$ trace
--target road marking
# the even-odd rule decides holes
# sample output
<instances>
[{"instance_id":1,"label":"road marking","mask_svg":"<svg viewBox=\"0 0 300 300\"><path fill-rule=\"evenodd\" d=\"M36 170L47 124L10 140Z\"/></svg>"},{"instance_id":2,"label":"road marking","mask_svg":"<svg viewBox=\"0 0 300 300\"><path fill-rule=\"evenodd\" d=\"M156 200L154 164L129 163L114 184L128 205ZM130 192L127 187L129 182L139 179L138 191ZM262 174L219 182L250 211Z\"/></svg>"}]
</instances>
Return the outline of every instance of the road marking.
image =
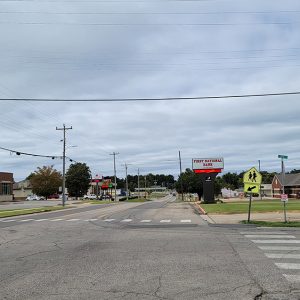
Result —
<instances>
[{"instance_id":1,"label":"road marking","mask_svg":"<svg viewBox=\"0 0 300 300\"><path fill-rule=\"evenodd\" d=\"M110 222L115 221L115 219L105 219L104 222Z\"/></svg>"},{"instance_id":2,"label":"road marking","mask_svg":"<svg viewBox=\"0 0 300 300\"><path fill-rule=\"evenodd\" d=\"M125 219L120 222L131 222L133 220L131 219Z\"/></svg>"},{"instance_id":3,"label":"road marking","mask_svg":"<svg viewBox=\"0 0 300 300\"><path fill-rule=\"evenodd\" d=\"M281 269L292 270L300 270L300 264L298 263L275 263L276 266Z\"/></svg>"},{"instance_id":4,"label":"road marking","mask_svg":"<svg viewBox=\"0 0 300 300\"><path fill-rule=\"evenodd\" d=\"M279 238L277 239L284 238L293 239L297 237L290 235L275 235L269 234L271 235L245 235L245 237L250 238L273 238L275 239Z\"/></svg>"},{"instance_id":5,"label":"road marking","mask_svg":"<svg viewBox=\"0 0 300 300\"><path fill-rule=\"evenodd\" d=\"M277 251L295 251L299 250L300 252L300 247L294 246L259 246L258 248L262 250Z\"/></svg>"},{"instance_id":6,"label":"road marking","mask_svg":"<svg viewBox=\"0 0 300 300\"><path fill-rule=\"evenodd\" d=\"M250 240L255 243L266 244L300 244L300 241L298 240Z\"/></svg>"},{"instance_id":7,"label":"road marking","mask_svg":"<svg viewBox=\"0 0 300 300\"><path fill-rule=\"evenodd\" d=\"M65 221L67 221L67 222L80 221L80 219L69 219Z\"/></svg>"},{"instance_id":8,"label":"road marking","mask_svg":"<svg viewBox=\"0 0 300 300\"><path fill-rule=\"evenodd\" d=\"M245 231L247 232L240 232L240 234L246 235L251 234L249 235L253 234L262 235L267 234L278 235L276 234L281 235L285 235L288 233L282 232L278 232L280 231L275 232L267 231L262 232L252 231L254 232L250 231Z\"/></svg>"},{"instance_id":9,"label":"road marking","mask_svg":"<svg viewBox=\"0 0 300 300\"><path fill-rule=\"evenodd\" d=\"M92 221L97 221L99 219L86 219L88 220L83 220L87 222Z\"/></svg>"},{"instance_id":10,"label":"road marking","mask_svg":"<svg viewBox=\"0 0 300 300\"><path fill-rule=\"evenodd\" d=\"M144 223L148 223L152 221L150 220L142 220L139 222Z\"/></svg>"},{"instance_id":11,"label":"road marking","mask_svg":"<svg viewBox=\"0 0 300 300\"><path fill-rule=\"evenodd\" d=\"M37 222L47 221L49 219L36 219L38 220L33 220Z\"/></svg>"},{"instance_id":12,"label":"road marking","mask_svg":"<svg viewBox=\"0 0 300 300\"><path fill-rule=\"evenodd\" d=\"M179 222L184 223L191 223L191 220L182 220Z\"/></svg>"},{"instance_id":13,"label":"road marking","mask_svg":"<svg viewBox=\"0 0 300 300\"><path fill-rule=\"evenodd\" d=\"M49 220L52 222L61 221L65 219L51 219L53 220Z\"/></svg>"},{"instance_id":14,"label":"road marking","mask_svg":"<svg viewBox=\"0 0 300 300\"><path fill-rule=\"evenodd\" d=\"M1 222L7 223L8 222L16 222L16 220L1 220Z\"/></svg>"},{"instance_id":15,"label":"road marking","mask_svg":"<svg viewBox=\"0 0 300 300\"><path fill-rule=\"evenodd\" d=\"M265 253L265 255L269 258L278 259L276 258L281 259L300 259L300 254L290 254L274 253Z\"/></svg>"},{"instance_id":16,"label":"road marking","mask_svg":"<svg viewBox=\"0 0 300 300\"><path fill-rule=\"evenodd\" d=\"M17 221L19 222L27 222L35 220L33 219L26 219L22 220Z\"/></svg>"},{"instance_id":17,"label":"road marking","mask_svg":"<svg viewBox=\"0 0 300 300\"><path fill-rule=\"evenodd\" d=\"M295 275L283 274L283 275L288 281L293 282L300 282L300 275Z\"/></svg>"},{"instance_id":18,"label":"road marking","mask_svg":"<svg viewBox=\"0 0 300 300\"><path fill-rule=\"evenodd\" d=\"M170 223L172 221L170 220L161 220L160 223Z\"/></svg>"}]
</instances>

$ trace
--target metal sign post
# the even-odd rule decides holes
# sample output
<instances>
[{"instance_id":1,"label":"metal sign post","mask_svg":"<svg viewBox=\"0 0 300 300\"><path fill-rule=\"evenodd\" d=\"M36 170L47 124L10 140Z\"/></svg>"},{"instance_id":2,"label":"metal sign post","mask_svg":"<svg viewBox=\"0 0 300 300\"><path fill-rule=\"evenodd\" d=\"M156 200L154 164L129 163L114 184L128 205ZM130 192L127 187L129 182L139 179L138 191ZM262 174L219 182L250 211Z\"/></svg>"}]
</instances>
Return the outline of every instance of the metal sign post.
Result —
<instances>
[{"instance_id":1,"label":"metal sign post","mask_svg":"<svg viewBox=\"0 0 300 300\"><path fill-rule=\"evenodd\" d=\"M248 224L250 221L251 208L252 200L252 192L250 192L249 204L248 211Z\"/></svg>"},{"instance_id":2,"label":"metal sign post","mask_svg":"<svg viewBox=\"0 0 300 300\"><path fill-rule=\"evenodd\" d=\"M278 159L279 157L281 160L281 173L282 189L281 200L284 204L284 222L287 223L286 207L286 203L288 200L288 196L289 195L285 194L285 173L284 160L287 160L288 158L288 156L284 155L278 155Z\"/></svg>"}]
</instances>

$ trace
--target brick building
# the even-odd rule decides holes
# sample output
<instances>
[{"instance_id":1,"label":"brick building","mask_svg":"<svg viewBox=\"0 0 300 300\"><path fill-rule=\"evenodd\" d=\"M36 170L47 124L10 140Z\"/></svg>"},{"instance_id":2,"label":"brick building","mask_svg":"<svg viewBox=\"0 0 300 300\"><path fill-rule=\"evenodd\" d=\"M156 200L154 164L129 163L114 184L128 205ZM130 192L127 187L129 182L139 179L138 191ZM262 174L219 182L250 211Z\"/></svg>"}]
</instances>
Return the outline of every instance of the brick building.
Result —
<instances>
[{"instance_id":1,"label":"brick building","mask_svg":"<svg viewBox=\"0 0 300 300\"><path fill-rule=\"evenodd\" d=\"M285 174L284 178L284 182L285 194L288 194L289 199L290 198L300 198L300 173L296 174ZM281 174L276 174L273 179L272 184L273 197L276 198L280 198L280 194L281 195L283 190L283 186L282 182L283 182Z\"/></svg>"},{"instance_id":2,"label":"brick building","mask_svg":"<svg viewBox=\"0 0 300 300\"><path fill-rule=\"evenodd\" d=\"M13 182L14 184L13 174L11 173L4 172L0 172L0 201L12 201L13 199Z\"/></svg>"}]
</instances>

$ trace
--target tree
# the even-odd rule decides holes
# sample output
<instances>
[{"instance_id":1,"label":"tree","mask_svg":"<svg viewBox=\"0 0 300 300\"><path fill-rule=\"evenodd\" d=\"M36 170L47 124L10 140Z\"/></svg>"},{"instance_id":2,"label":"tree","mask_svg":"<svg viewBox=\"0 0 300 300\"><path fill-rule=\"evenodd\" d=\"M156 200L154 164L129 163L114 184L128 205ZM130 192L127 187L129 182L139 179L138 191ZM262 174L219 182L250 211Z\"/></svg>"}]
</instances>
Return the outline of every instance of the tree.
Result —
<instances>
[{"instance_id":1,"label":"tree","mask_svg":"<svg viewBox=\"0 0 300 300\"><path fill-rule=\"evenodd\" d=\"M66 187L68 188L68 192L70 196L77 197L81 197L86 194L90 186L91 178L91 172L89 167L84 163L73 163L75 164L71 164L67 172L66 173Z\"/></svg>"},{"instance_id":2,"label":"tree","mask_svg":"<svg viewBox=\"0 0 300 300\"><path fill-rule=\"evenodd\" d=\"M58 192L59 188L62 184L62 176L60 172L59 172L51 166L43 166L42 168L38 167L36 171L30 175L30 182L32 186L32 192L40 196L44 196L47 199L49 196Z\"/></svg>"}]
</instances>

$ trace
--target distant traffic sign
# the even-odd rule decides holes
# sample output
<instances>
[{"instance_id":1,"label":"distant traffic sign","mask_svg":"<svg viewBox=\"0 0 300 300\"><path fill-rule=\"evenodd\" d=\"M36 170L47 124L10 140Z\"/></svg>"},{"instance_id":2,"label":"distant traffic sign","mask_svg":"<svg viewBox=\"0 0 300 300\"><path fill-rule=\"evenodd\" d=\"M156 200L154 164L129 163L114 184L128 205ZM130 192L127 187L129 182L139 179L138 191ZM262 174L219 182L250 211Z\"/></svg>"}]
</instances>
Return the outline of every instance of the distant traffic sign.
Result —
<instances>
[{"instance_id":1,"label":"distant traffic sign","mask_svg":"<svg viewBox=\"0 0 300 300\"><path fill-rule=\"evenodd\" d=\"M286 194L281 194L281 201L284 202L288 202L288 195Z\"/></svg>"},{"instance_id":2,"label":"distant traffic sign","mask_svg":"<svg viewBox=\"0 0 300 300\"><path fill-rule=\"evenodd\" d=\"M288 159L288 156L284 155L278 155L278 158L284 159Z\"/></svg>"}]
</instances>

